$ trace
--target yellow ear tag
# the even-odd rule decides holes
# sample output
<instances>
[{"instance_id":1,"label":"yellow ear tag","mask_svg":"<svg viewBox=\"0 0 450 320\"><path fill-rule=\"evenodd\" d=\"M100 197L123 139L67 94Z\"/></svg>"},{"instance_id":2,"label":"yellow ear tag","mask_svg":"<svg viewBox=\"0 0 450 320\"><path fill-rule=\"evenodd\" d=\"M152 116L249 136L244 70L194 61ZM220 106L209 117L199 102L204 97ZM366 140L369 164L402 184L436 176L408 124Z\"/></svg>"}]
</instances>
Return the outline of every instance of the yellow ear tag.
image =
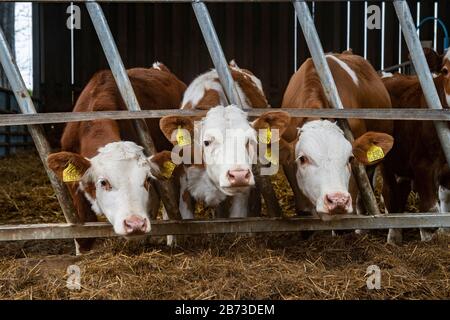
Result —
<instances>
[{"instance_id":1,"label":"yellow ear tag","mask_svg":"<svg viewBox=\"0 0 450 320\"><path fill-rule=\"evenodd\" d=\"M272 156L271 148L267 148L265 153L264 157L274 165L278 165L278 159Z\"/></svg>"},{"instance_id":2,"label":"yellow ear tag","mask_svg":"<svg viewBox=\"0 0 450 320\"><path fill-rule=\"evenodd\" d=\"M69 163L67 167L63 170L63 182L76 182L80 180L81 178L81 176L77 168L71 163Z\"/></svg>"},{"instance_id":3,"label":"yellow ear tag","mask_svg":"<svg viewBox=\"0 0 450 320\"><path fill-rule=\"evenodd\" d=\"M184 129L183 131L181 126L178 126L177 135L176 133L176 138L178 145L182 147L188 145L192 144L191 143L190 137Z\"/></svg>"},{"instance_id":4,"label":"yellow ear tag","mask_svg":"<svg viewBox=\"0 0 450 320\"><path fill-rule=\"evenodd\" d=\"M369 162L373 162L384 158L384 153L382 148L378 146L374 145L371 145L367 152L367 158Z\"/></svg>"},{"instance_id":5,"label":"yellow ear tag","mask_svg":"<svg viewBox=\"0 0 450 320\"><path fill-rule=\"evenodd\" d=\"M266 144L270 144L271 143L272 133L270 127L268 127L265 131L266 133L264 138L262 142L262 143Z\"/></svg>"},{"instance_id":6,"label":"yellow ear tag","mask_svg":"<svg viewBox=\"0 0 450 320\"><path fill-rule=\"evenodd\" d=\"M161 171L161 175L166 178L169 179L172 175L173 172L176 167L175 163L171 162L173 161L168 160L163 163L163 166Z\"/></svg>"}]
</instances>

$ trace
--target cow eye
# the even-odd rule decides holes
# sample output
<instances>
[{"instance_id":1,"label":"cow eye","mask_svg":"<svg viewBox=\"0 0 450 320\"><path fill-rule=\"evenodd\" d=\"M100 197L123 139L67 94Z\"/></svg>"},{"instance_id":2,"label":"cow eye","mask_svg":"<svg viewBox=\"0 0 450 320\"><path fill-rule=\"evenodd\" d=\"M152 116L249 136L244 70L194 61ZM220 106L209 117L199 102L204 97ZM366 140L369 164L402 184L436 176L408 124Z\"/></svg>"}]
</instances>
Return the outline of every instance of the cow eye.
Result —
<instances>
[{"instance_id":1,"label":"cow eye","mask_svg":"<svg viewBox=\"0 0 450 320\"><path fill-rule=\"evenodd\" d=\"M211 141L207 140L206 141L205 139L204 144L206 147L210 145Z\"/></svg>"},{"instance_id":2,"label":"cow eye","mask_svg":"<svg viewBox=\"0 0 450 320\"><path fill-rule=\"evenodd\" d=\"M447 76L449 71L448 71L447 67L443 67L441 71L441 73L445 76Z\"/></svg>"},{"instance_id":3,"label":"cow eye","mask_svg":"<svg viewBox=\"0 0 450 320\"><path fill-rule=\"evenodd\" d=\"M105 190L108 191L112 189L111 185L107 179L100 179L99 182L100 186Z\"/></svg>"},{"instance_id":4,"label":"cow eye","mask_svg":"<svg viewBox=\"0 0 450 320\"><path fill-rule=\"evenodd\" d=\"M352 161L356 158L352 155L351 155L348 160L348 163L352 163Z\"/></svg>"},{"instance_id":5,"label":"cow eye","mask_svg":"<svg viewBox=\"0 0 450 320\"><path fill-rule=\"evenodd\" d=\"M308 161L307 157L303 155L304 156L300 156L299 159L301 165L303 165L307 163Z\"/></svg>"}]
</instances>

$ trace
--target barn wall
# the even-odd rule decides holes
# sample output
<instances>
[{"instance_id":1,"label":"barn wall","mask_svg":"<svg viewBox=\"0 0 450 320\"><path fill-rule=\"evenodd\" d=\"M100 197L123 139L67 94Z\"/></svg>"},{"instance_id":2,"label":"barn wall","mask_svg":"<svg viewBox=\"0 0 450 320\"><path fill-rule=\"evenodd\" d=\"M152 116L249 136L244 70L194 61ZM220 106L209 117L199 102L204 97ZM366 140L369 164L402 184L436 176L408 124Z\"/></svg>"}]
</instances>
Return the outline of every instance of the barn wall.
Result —
<instances>
[{"instance_id":1,"label":"barn wall","mask_svg":"<svg viewBox=\"0 0 450 320\"><path fill-rule=\"evenodd\" d=\"M188 83L197 75L213 66L190 4L106 4L101 4L126 67L149 66L156 60L163 62L182 80ZM294 70L294 12L291 3L224 3L220 4L207 4L227 58L235 59L240 66L250 69L262 80L265 91L272 106L279 106L286 86ZM35 4L34 13L35 64L35 91L43 102L43 112L70 111L78 95L91 76L97 71L108 67L107 63L86 10L81 4L81 30L75 30L75 86L70 85L70 31L65 27L67 17L66 10L67 4L48 4ZM315 21L325 52L346 50L346 3L315 3ZM386 33L385 66L396 65L398 60L398 23L392 3L386 3ZM363 54L364 3L352 3L352 18L351 47L356 54ZM381 30L368 30L368 58L376 69L380 69L381 51ZM298 52L297 57L299 65L310 55L299 26L298 31ZM46 128L53 145L57 146L62 126L57 124ZM450 26L449 16L450 2L441 0L439 10L440 17ZM433 1L422 1L422 17L433 13ZM433 25L431 22L421 33L421 39L432 39ZM416 15L416 1L410 1L412 14ZM406 45L403 40L403 60L407 59ZM439 29L438 40L443 36Z\"/></svg>"}]
</instances>

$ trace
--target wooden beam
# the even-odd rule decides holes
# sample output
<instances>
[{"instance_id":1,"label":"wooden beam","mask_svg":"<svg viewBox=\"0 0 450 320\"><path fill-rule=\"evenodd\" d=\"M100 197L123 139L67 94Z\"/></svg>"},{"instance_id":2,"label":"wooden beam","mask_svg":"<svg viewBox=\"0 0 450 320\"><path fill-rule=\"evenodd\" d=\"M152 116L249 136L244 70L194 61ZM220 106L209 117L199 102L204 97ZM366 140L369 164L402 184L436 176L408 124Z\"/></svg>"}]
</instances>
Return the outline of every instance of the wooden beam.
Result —
<instances>
[{"instance_id":1,"label":"wooden beam","mask_svg":"<svg viewBox=\"0 0 450 320\"><path fill-rule=\"evenodd\" d=\"M241 233L282 232L314 231L321 230L343 230L366 229L408 228L429 227L450 227L450 213L442 214L418 213L420 214L393 214L374 216L351 216L338 220L324 222L319 219L307 217L287 218L257 218L235 219L164 221L153 221L150 236L157 236L187 234L193 235L206 234ZM83 225L72 225L63 223L57 224L4 225L0 226L0 241L34 240L49 239L91 238L104 237L114 237L119 236L114 233L110 223L87 223Z\"/></svg>"}]
</instances>

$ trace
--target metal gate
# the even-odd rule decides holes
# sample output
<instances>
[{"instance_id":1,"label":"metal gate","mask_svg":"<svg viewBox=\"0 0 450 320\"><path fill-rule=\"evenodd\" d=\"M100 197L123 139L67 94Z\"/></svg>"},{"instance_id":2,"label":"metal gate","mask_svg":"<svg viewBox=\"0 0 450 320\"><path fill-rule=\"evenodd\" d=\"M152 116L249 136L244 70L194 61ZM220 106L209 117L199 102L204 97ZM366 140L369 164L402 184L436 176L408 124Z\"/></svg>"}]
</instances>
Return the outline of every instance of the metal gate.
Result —
<instances>
[{"instance_id":1,"label":"metal gate","mask_svg":"<svg viewBox=\"0 0 450 320\"><path fill-rule=\"evenodd\" d=\"M135 95L99 2L114 2L112 1L79 1L85 3L110 67L128 111L63 113L38 114L13 59L3 32L0 28L0 60L13 90L22 113L18 115L0 115L0 126L27 125L56 194L67 222L66 224L6 225L0 227L0 241L17 240L104 237L115 236L110 225L106 223L92 223L80 224L65 185L57 179L47 165L46 160L50 150L40 124L99 119L133 119L143 146L149 156L155 151L153 142L142 119L149 118L156 118L175 113L182 115L203 115L203 111L159 110L141 110ZM172 186L168 183L160 183L155 186L172 221L153 221L150 235L228 233L245 232L272 232L308 230L371 229L427 227L450 227L450 214L380 214L372 188L362 165L354 165L352 169L369 215L361 216L326 222L313 218L280 218L281 211L273 192L270 181L262 177L258 179L259 188L268 206L268 212L271 218L263 218L203 220L191 220L181 221L177 202ZM294 0L292 2L326 96L333 108L317 110L308 109L296 110L284 110L293 117L313 116L338 118L347 139L353 141L352 134L345 119L351 118L368 119L417 120L433 121L448 163L450 163L450 134L446 121L450 120L449 112L443 110L423 53L410 10L405 0L394 0L393 4L398 18L428 105L431 110L406 109L398 110L372 109L344 110L328 65L306 1ZM229 102L241 105L233 80L207 8L204 1L174 0L137 0L128 2L187 2L191 3L213 62ZM262 111L247 109L249 116L260 115ZM209 0L209 2L237 2L246 0ZM59 0L33 0L37 2L67 2Z\"/></svg>"}]
</instances>

